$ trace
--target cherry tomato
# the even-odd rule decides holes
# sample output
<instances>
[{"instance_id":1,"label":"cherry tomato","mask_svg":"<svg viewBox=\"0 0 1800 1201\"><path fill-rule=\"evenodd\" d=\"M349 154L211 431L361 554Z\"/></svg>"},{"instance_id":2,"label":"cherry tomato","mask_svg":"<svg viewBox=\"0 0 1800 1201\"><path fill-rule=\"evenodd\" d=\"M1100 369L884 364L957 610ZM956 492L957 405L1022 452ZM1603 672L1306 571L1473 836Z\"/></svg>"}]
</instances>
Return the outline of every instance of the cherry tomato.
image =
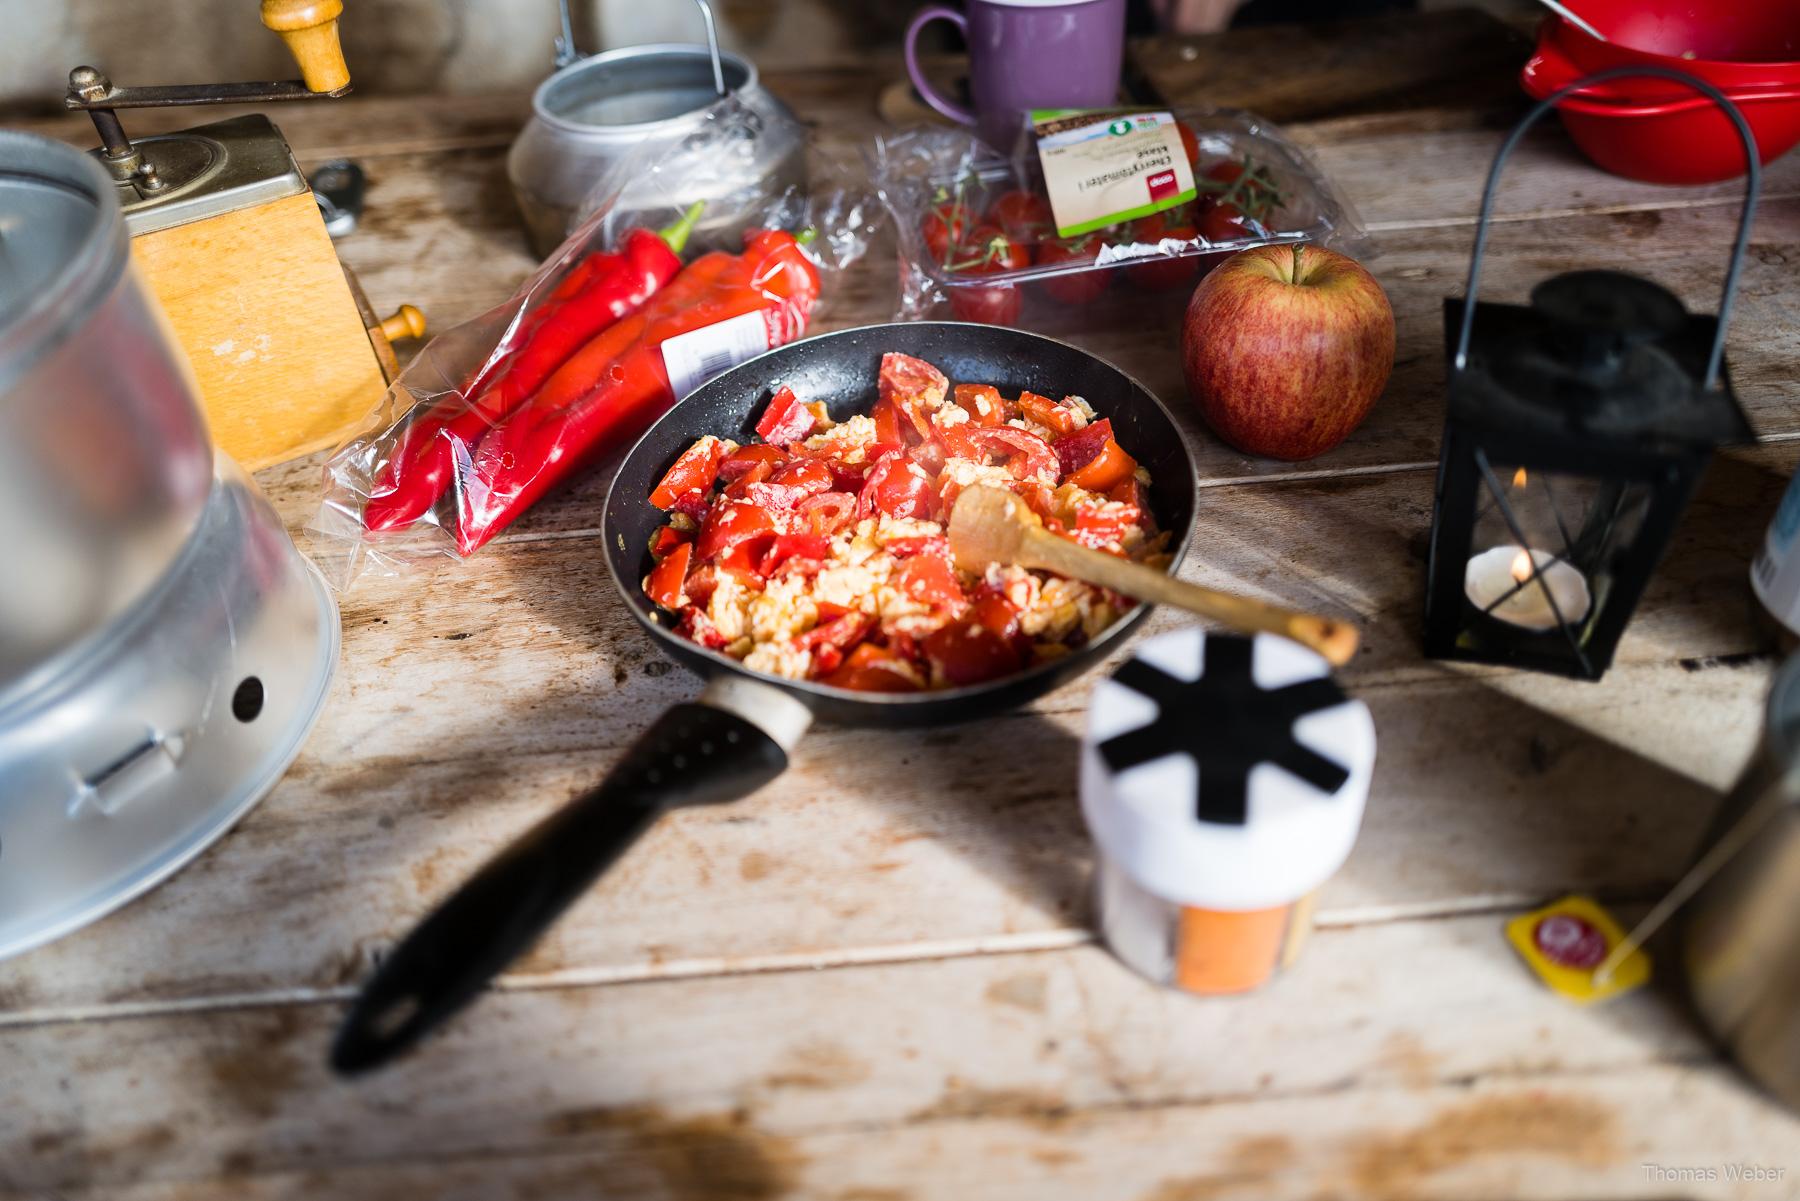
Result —
<instances>
[{"instance_id":1,"label":"cherry tomato","mask_svg":"<svg viewBox=\"0 0 1800 1201\"><path fill-rule=\"evenodd\" d=\"M856 514L859 520L880 513L899 519L911 518L928 519L933 511L931 484L926 474L899 453L890 453L882 458L870 471L858 499Z\"/></svg>"},{"instance_id":2,"label":"cherry tomato","mask_svg":"<svg viewBox=\"0 0 1800 1201\"><path fill-rule=\"evenodd\" d=\"M941 404L949 389L949 381L935 366L907 355L888 353L883 356L879 374L879 399L875 416L878 441L898 445L930 438L934 430L928 412ZM906 436L909 428L914 437Z\"/></svg>"},{"instance_id":3,"label":"cherry tomato","mask_svg":"<svg viewBox=\"0 0 1800 1201\"><path fill-rule=\"evenodd\" d=\"M864 641L851 650L839 668L824 677L824 683L851 690L886 692L916 692L920 688L907 671L905 660L889 650Z\"/></svg>"},{"instance_id":4,"label":"cherry tomato","mask_svg":"<svg viewBox=\"0 0 1800 1201\"><path fill-rule=\"evenodd\" d=\"M725 555L754 540L771 538L780 531L772 516L763 506L744 501L724 500L717 504L708 514L697 539L696 550L702 562L716 563Z\"/></svg>"},{"instance_id":5,"label":"cherry tomato","mask_svg":"<svg viewBox=\"0 0 1800 1201\"><path fill-rule=\"evenodd\" d=\"M680 611L680 620L677 626L677 633L702 646L711 649L720 649L727 645L729 640L724 637L705 612L691 603Z\"/></svg>"},{"instance_id":6,"label":"cherry tomato","mask_svg":"<svg viewBox=\"0 0 1800 1201\"><path fill-rule=\"evenodd\" d=\"M1022 270L1031 265L1031 257L1029 251L1000 228L989 224L983 224L972 230L967 239L958 249L950 267L953 273L975 272L981 274Z\"/></svg>"},{"instance_id":7,"label":"cherry tomato","mask_svg":"<svg viewBox=\"0 0 1800 1201\"><path fill-rule=\"evenodd\" d=\"M1110 281L1111 272L1102 268L1051 276L1038 282L1045 294L1064 304L1075 305L1090 303L1105 292ZM1092 263L1098 254L1101 242L1092 234L1070 239L1046 239L1036 246L1036 262L1040 265L1055 265Z\"/></svg>"},{"instance_id":8,"label":"cherry tomato","mask_svg":"<svg viewBox=\"0 0 1800 1201\"><path fill-rule=\"evenodd\" d=\"M1246 162L1227 159L1210 166L1204 174L1204 178L1215 183L1224 185L1227 192L1235 187L1240 194L1228 202L1243 211L1261 218L1267 215L1267 211L1278 198L1273 187L1273 182L1261 168L1254 171L1241 187L1236 187L1245 176Z\"/></svg>"},{"instance_id":9,"label":"cherry tomato","mask_svg":"<svg viewBox=\"0 0 1800 1201\"><path fill-rule=\"evenodd\" d=\"M1029 267L1030 255L995 226L981 226L972 231L967 242L955 252L950 270L962 279L1011 273ZM1022 295L1015 283L997 282L990 285L953 284L949 289L952 313L959 320L998 325L1013 325L1018 322L1022 309Z\"/></svg>"},{"instance_id":10,"label":"cherry tomato","mask_svg":"<svg viewBox=\"0 0 1800 1201\"><path fill-rule=\"evenodd\" d=\"M770 444L785 444L799 441L807 436L816 424L814 414L798 398L791 388L783 387L776 391L755 428L758 435Z\"/></svg>"},{"instance_id":11,"label":"cherry tomato","mask_svg":"<svg viewBox=\"0 0 1800 1201\"><path fill-rule=\"evenodd\" d=\"M697 441L676 460L649 495L650 503L663 510L673 508L678 499L687 492L696 490L704 492L711 487L718 474L720 464L725 456L725 445L721 440L708 436Z\"/></svg>"},{"instance_id":12,"label":"cherry tomato","mask_svg":"<svg viewBox=\"0 0 1800 1201\"><path fill-rule=\"evenodd\" d=\"M1222 201L1206 207L1200 218L1199 233L1208 243L1221 244L1256 236L1260 233L1259 226L1234 205Z\"/></svg>"},{"instance_id":13,"label":"cherry tomato","mask_svg":"<svg viewBox=\"0 0 1800 1201\"><path fill-rule=\"evenodd\" d=\"M829 619L822 618L819 624L796 640L799 645L813 651L813 675L822 676L832 673L843 663L846 652L860 643L875 629L875 618L859 612L849 612Z\"/></svg>"},{"instance_id":14,"label":"cherry tomato","mask_svg":"<svg viewBox=\"0 0 1800 1201\"><path fill-rule=\"evenodd\" d=\"M647 576L643 585L645 593L658 606L673 611L681 607L682 588L692 556L693 544L685 541L673 549Z\"/></svg>"},{"instance_id":15,"label":"cherry tomato","mask_svg":"<svg viewBox=\"0 0 1800 1201\"><path fill-rule=\"evenodd\" d=\"M1021 657L1013 643L978 621L963 620L947 624L926 637L924 647L926 656L953 686L968 686L1013 673L1021 667Z\"/></svg>"},{"instance_id":16,"label":"cherry tomato","mask_svg":"<svg viewBox=\"0 0 1800 1201\"><path fill-rule=\"evenodd\" d=\"M1051 210L1046 200L1033 192L1015 189L1003 193L992 202L984 218L987 223L999 227L1013 243L1027 247L1050 235L1055 228Z\"/></svg>"},{"instance_id":17,"label":"cherry tomato","mask_svg":"<svg viewBox=\"0 0 1800 1201\"><path fill-rule=\"evenodd\" d=\"M942 198L928 210L921 224L921 234L928 253L933 261L941 264L948 261L952 250L961 244L973 223L973 215L966 203L958 196Z\"/></svg>"},{"instance_id":18,"label":"cherry tomato","mask_svg":"<svg viewBox=\"0 0 1800 1201\"><path fill-rule=\"evenodd\" d=\"M1184 150L1191 166L1197 166L1199 157L1199 150L1197 136L1192 127L1183 121L1177 121L1176 126Z\"/></svg>"},{"instance_id":19,"label":"cherry tomato","mask_svg":"<svg viewBox=\"0 0 1800 1201\"><path fill-rule=\"evenodd\" d=\"M1195 257L1170 253L1133 262L1126 270L1132 281L1140 287L1151 290L1165 290L1180 287L1192 282L1197 270ZM1191 205L1184 204L1134 221L1131 228L1133 242L1153 245L1171 239L1183 242L1195 240L1199 233Z\"/></svg>"}]
</instances>

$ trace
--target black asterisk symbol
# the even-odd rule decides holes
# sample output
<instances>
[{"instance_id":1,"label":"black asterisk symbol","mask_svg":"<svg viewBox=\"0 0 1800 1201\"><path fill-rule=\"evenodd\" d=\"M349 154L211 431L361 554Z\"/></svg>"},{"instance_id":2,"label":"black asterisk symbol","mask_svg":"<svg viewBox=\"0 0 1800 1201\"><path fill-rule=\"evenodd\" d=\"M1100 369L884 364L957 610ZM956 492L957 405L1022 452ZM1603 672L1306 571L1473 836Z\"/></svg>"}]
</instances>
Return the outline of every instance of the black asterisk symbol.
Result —
<instances>
[{"instance_id":1,"label":"black asterisk symbol","mask_svg":"<svg viewBox=\"0 0 1800 1201\"><path fill-rule=\"evenodd\" d=\"M1129 660L1112 678L1155 702L1159 710L1153 722L1100 743L1097 750L1114 773L1173 754L1186 754L1197 764L1196 817L1198 821L1240 825L1248 820L1248 777L1256 765L1269 762L1331 797L1349 778L1349 770L1296 741L1292 728L1299 717L1343 703L1346 696L1328 676L1308 679L1274 689L1258 688L1252 674L1254 643L1242 638L1208 637L1205 644L1203 673L1197 681L1183 681L1138 659Z\"/></svg>"}]
</instances>

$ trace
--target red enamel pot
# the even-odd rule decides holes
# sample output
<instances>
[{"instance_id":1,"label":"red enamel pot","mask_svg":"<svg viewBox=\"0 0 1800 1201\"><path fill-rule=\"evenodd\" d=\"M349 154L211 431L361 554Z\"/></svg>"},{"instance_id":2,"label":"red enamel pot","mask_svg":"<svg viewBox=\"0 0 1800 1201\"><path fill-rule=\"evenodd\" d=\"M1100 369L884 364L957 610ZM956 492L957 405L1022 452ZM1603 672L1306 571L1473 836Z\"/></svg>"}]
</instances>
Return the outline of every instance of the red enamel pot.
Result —
<instances>
[{"instance_id":1,"label":"red enamel pot","mask_svg":"<svg viewBox=\"0 0 1800 1201\"><path fill-rule=\"evenodd\" d=\"M1688 0L1580 0L1578 12L1609 39L1603 42L1558 17L1548 18L1541 28L1536 52L1523 69L1521 83L1538 100L1581 77L1604 70L1643 65L1682 71L1714 85L1741 107L1756 138L1760 158L1765 164L1800 143L1800 5L1790 0L1737 0L1727 5ZM1656 183L1689 184L1721 181L1744 174L1744 152L1726 117L1709 100L1671 81L1622 79L1588 89L1557 104L1572 139L1599 166L1617 175Z\"/></svg>"}]
</instances>

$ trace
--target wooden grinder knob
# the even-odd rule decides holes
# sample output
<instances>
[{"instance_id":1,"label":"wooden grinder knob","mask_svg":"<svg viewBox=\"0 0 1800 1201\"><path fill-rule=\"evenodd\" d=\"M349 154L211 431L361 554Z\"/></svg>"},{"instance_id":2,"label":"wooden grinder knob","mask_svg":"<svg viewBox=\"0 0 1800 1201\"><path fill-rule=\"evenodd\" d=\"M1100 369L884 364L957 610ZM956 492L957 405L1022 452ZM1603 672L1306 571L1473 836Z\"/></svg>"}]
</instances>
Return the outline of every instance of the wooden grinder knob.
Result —
<instances>
[{"instance_id":1,"label":"wooden grinder knob","mask_svg":"<svg viewBox=\"0 0 1800 1201\"><path fill-rule=\"evenodd\" d=\"M350 85L350 75L342 53L338 32L338 19L343 10L342 0L261 0L261 17L263 24L282 38L301 69L305 84L310 91L320 93L337 91Z\"/></svg>"},{"instance_id":2,"label":"wooden grinder knob","mask_svg":"<svg viewBox=\"0 0 1800 1201\"><path fill-rule=\"evenodd\" d=\"M378 328L383 336L390 342L398 341L404 339L422 337L426 331L426 319L420 310L409 304L403 304L396 312L381 321Z\"/></svg>"}]
</instances>

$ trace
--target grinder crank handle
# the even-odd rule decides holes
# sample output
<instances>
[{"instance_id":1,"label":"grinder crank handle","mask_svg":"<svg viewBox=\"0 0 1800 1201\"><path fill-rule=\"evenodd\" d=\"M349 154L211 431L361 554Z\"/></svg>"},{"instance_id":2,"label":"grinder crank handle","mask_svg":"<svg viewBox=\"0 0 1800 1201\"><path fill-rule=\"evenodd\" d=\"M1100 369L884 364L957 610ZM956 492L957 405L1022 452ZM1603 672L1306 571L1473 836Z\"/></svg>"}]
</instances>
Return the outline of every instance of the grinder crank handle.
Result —
<instances>
[{"instance_id":1,"label":"grinder crank handle","mask_svg":"<svg viewBox=\"0 0 1800 1201\"><path fill-rule=\"evenodd\" d=\"M759 709L754 722L715 685L702 701L674 705L639 739L601 784L560 808L486 864L422 922L385 957L352 1006L331 1047L330 1065L341 1074L358 1073L384 1065L464 1006L526 949L668 808L739 800L777 777L787 766L786 751L810 719L798 702L761 684L746 686L800 712L797 720L791 711Z\"/></svg>"},{"instance_id":2,"label":"grinder crank handle","mask_svg":"<svg viewBox=\"0 0 1800 1201\"><path fill-rule=\"evenodd\" d=\"M347 87L351 81L339 40L338 21L343 9L343 0L261 0L261 23L280 36L299 66L307 89L315 93L335 92Z\"/></svg>"}]
</instances>

